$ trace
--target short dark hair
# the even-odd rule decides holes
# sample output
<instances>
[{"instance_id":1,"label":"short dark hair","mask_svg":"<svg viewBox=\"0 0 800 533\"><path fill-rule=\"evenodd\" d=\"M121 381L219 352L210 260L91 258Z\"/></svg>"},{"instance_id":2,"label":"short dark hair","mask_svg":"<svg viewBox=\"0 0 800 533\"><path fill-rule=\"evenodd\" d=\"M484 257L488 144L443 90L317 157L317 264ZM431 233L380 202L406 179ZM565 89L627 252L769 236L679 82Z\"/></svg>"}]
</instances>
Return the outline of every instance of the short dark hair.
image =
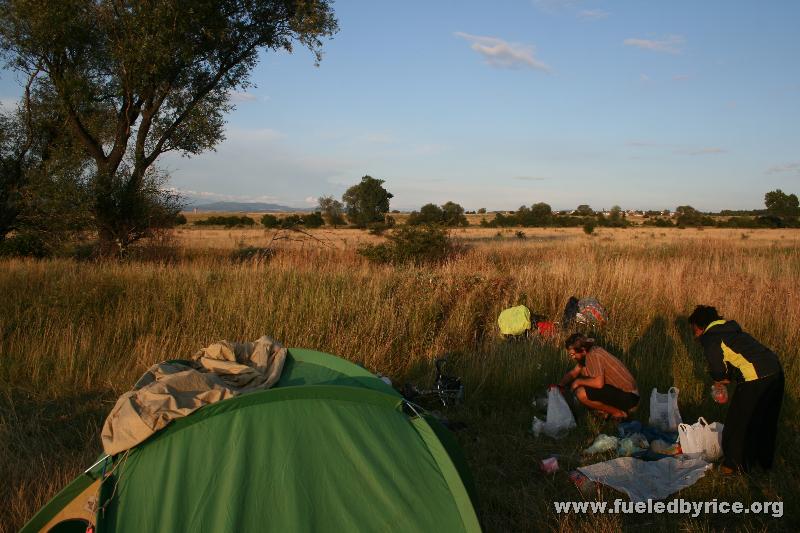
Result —
<instances>
[{"instance_id":1,"label":"short dark hair","mask_svg":"<svg viewBox=\"0 0 800 533\"><path fill-rule=\"evenodd\" d=\"M703 305L697 305L693 312L688 318L689 324L694 325L702 329L707 328L709 324L722 318L715 307Z\"/></svg>"},{"instance_id":2,"label":"short dark hair","mask_svg":"<svg viewBox=\"0 0 800 533\"><path fill-rule=\"evenodd\" d=\"M595 343L595 339L589 338L580 333L574 333L565 340L565 346L567 350L571 349L580 350L588 350L593 347Z\"/></svg>"}]
</instances>

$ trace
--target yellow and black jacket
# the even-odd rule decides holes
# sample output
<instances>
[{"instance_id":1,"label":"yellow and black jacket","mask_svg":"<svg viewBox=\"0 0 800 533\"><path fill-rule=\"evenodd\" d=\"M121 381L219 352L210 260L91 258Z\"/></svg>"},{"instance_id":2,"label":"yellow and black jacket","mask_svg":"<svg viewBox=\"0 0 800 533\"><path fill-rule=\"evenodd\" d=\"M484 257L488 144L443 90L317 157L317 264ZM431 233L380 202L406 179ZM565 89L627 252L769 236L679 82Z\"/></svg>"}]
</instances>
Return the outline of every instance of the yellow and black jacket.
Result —
<instances>
[{"instance_id":1,"label":"yellow and black jacket","mask_svg":"<svg viewBox=\"0 0 800 533\"><path fill-rule=\"evenodd\" d=\"M717 381L728 379L734 381L752 381L778 373L782 371L780 363L776 354L743 331L735 321L717 320L708 325L700 338L709 366L711 377Z\"/></svg>"}]
</instances>

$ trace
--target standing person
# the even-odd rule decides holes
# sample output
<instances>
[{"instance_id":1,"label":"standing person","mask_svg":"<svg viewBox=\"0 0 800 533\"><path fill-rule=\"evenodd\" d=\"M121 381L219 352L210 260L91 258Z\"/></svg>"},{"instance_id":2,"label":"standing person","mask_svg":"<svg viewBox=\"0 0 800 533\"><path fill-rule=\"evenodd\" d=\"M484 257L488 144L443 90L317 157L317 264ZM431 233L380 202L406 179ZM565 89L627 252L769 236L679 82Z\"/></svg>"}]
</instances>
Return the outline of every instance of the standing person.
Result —
<instances>
[{"instance_id":1,"label":"standing person","mask_svg":"<svg viewBox=\"0 0 800 533\"><path fill-rule=\"evenodd\" d=\"M738 470L746 471L756 463L765 469L772 468L778 419L784 391L784 374L776 354L743 331L735 321L724 320L713 306L698 305L687 320L703 348L709 367L710 374L717 388L723 387L732 381L738 382L731 399L724 425L722 440L724 458L722 472L728 474Z\"/></svg>"},{"instance_id":2,"label":"standing person","mask_svg":"<svg viewBox=\"0 0 800 533\"><path fill-rule=\"evenodd\" d=\"M575 332L565 342L565 346L571 359L577 363L571 371L567 372L559 383L559 387L564 387L569 384L580 402L589 408L611 416L618 420L624 419L638 405L639 395L636 381L630 372L620 360L599 346L595 346L595 340Z\"/></svg>"}]
</instances>

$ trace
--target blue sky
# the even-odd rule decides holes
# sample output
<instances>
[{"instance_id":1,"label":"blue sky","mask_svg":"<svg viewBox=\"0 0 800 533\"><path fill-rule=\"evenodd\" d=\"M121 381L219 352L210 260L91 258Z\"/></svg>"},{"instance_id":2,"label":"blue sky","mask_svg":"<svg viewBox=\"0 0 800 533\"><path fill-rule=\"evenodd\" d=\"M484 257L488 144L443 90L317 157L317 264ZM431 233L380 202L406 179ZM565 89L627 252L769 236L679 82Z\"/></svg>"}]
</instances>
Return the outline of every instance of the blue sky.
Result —
<instances>
[{"instance_id":1,"label":"blue sky","mask_svg":"<svg viewBox=\"0 0 800 533\"><path fill-rule=\"evenodd\" d=\"M159 162L172 173L172 186L207 200L271 201L294 206L311 206L321 194L338 196L366 174L383 179L394 196L392 208L414 209L427 202L457 201L467 208L512 209L544 200L559 209L587 203L594 207L669 208L688 203L700 209L759 208L768 189L800 192L800 2L523 0L487 2L443 0L402 2L342 0L334 4L341 31L323 46L325 55L318 69L310 52L298 47L294 53L265 54L252 77L257 86L234 96L237 108L228 118L227 139L214 151L189 159L169 155ZM14 89L4 75L2 99L14 98Z\"/></svg>"}]
</instances>

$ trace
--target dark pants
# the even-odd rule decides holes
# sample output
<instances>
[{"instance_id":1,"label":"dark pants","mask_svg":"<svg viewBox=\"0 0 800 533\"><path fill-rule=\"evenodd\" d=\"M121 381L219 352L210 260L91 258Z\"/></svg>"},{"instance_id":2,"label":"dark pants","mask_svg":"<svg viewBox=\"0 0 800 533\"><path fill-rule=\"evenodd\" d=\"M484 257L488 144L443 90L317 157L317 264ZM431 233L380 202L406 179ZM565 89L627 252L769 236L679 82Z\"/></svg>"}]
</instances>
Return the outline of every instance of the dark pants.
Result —
<instances>
[{"instance_id":1,"label":"dark pants","mask_svg":"<svg viewBox=\"0 0 800 533\"><path fill-rule=\"evenodd\" d=\"M752 381L738 384L731 399L723 430L722 445L724 456L724 465L746 471L757 463L764 469L772 468L778 421L784 390L784 377L783 372Z\"/></svg>"},{"instance_id":2,"label":"dark pants","mask_svg":"<svg viewBox=\"0 0 800 533\"><path fill-rule=\"evenodd\" d=\"M616 408L622 411L628 412L639 403L639 397L636 393L626 392L611 385L605 384L602 388L598 389L589 387L584 387L585 394L589 400L596 401Z\"/></svg>"}]
</instances>

